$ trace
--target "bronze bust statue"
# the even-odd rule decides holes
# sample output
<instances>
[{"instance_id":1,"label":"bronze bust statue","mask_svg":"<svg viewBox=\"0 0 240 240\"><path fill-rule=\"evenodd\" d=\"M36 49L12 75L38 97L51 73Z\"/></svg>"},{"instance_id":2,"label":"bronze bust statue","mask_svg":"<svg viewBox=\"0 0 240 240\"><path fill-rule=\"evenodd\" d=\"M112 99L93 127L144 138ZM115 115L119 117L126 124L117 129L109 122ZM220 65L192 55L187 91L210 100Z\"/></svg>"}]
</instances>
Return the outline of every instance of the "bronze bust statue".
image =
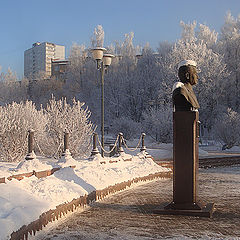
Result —
<instances>
[{"instance_id":1,"label":"bronze bust statue","mask_svg":"<svg viewBox=\"0 0 240 240\"><path fill-rule=\"evenodd\" d=\"M192 86L196 84L198 79L196 68L196 62L191 60L185 60L181 62L180 62L179 66L178 75L181 82L176 82L173 87L172 100L173 98L173 105L175 109L175 111L196 111L200 107L194 92L193 91Z\"/></svg>"}]
</instances>

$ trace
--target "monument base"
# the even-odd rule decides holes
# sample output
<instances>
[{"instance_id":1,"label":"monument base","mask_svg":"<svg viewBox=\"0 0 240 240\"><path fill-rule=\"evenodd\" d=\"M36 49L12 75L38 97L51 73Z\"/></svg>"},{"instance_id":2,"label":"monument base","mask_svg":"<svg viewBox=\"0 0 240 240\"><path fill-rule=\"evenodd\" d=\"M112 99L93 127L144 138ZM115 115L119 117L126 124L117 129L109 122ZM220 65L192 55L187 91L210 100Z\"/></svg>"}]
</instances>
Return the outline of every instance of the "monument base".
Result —
<instances>
[{"instance_id":1,"label":"monument base","mask_svg":"<svg viewBox=\"0 0 240 240\"><path fill-rule=\"evenodd\" d=\"M205 205L203 205L200 203L192 204L194 203L186 204L176 204L172 202L164 207L155 208L153 211L153 213L157 214L168 215L179 215L192 216L207 217L211 218L214 210L214 203L209 203Z\"/></svg>"}]
</instances>

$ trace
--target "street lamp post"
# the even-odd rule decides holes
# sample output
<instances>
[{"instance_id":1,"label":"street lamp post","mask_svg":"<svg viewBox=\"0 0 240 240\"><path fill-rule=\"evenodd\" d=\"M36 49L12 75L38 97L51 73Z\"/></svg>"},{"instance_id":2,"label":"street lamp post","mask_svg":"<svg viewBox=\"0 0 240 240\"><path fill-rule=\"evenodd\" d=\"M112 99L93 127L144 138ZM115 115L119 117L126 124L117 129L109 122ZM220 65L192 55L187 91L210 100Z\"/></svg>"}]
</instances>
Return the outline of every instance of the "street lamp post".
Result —
<instances>
[{"instance_id":1,"label":"street lamp post","mask_svg":"<svg viewBox=\"0 0 240 240\"><path fill-rule=\"evenodd\" d=\"M97 62L97 69L100 70L101 80L101 144L103 149L104 147L104 74L106 69L111 65L111 61L114 56L115 55L109 54L104 54L105 51L106 53L106 49L101 47L97 47L93 49L92 50L93 57ZM101 151L101 156L104 157L104 152L102 148Z\"/></svg>"}]
</instances>

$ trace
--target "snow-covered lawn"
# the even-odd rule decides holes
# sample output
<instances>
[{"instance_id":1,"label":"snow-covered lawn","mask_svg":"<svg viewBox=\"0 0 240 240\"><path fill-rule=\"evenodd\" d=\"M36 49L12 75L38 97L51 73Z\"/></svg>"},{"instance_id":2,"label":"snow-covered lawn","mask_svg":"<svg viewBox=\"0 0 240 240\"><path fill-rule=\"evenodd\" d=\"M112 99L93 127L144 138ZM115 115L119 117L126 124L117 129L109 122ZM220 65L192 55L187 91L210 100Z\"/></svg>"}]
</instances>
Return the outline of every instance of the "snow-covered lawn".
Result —
<instances>
[{"instance_id":1,"label":"snow-covered lawn","mask_svg":"<svg viewBox=\"0 0 240 240\"><path fill-rule=\"evenodd\" d=\"M145 143L147 147L147 152L157 161L161 160L172 159L173 157L173 144L169 143L159 143L154 141L149 138L146 138ZM213 145L213 144L209 145L199 145L199 158L218 157L229 155L240 155L240 146L235 146L230 149L223 150L221 149L221 145L217 144ZM127 146L128 144L129 148L136 146L138 142L138 139L133 139L135 140L131 140L127 141ZM126 149L127 154L132 152ZM139 149L138 148L135 152L139 151Z\"/></svg>"},{"instance_id":2,"label":"snow-covered lawn","mask_svg":"<svg viewBox=\"0 0 240 240\"><path fill-rule=\"evenodd\" d=\"M38 179L36 176L26 177L20 181L13 179L9 182L6 178L6 183L0 184L0 238L1 240L8 239L12 232L18 230L21 226L26 225L37 219L42 213L54 208L61 203L67 202L96 190L100 190L112 185L133 179L133 178L146 176L153 173L170 171L169 169L161 167L155 163L152 159L147 157L146 154L140 153L134 156L127 154L123 154L119 157L102 159L100 155L91 159L80 159L76 160L71 157L67 157L63 158L58 161L54 159L46 159L39 157L33 160L25 161L18 163L0 163L0 177L6 177L13 175L35 171L48 170L59 166L61 169L50 176ZM113 163L108 162L113 159L117 161ZM76 166L74 169L68 166ZM123 161L127 159L132 161ZM100 163L104 161L107 163Z\"/></svg>"},{"instance_id":3,"label":"snow-covered lawn","mask_svg":"<svg viewBox=\"0 0 240 240\"><path fill-rule=\"evenodd\" d=\"M90 240L152 240L157 239L192 240L196 239L207 240L218 240L222 239L235 240L240 239L239 217L240 215L239 201L240 197L240 165L236 166L202 169L199 172L199 199L205 203L215 203L215 210L212 218L198 217L189 216L163 215L152 214L151 210L160 204L168 203L172 200L173 187L171 179L159 180L127 190L105 199L101 202L93 203L91 208L83 214L74 214L55 226L50 227L45 229L37 235L37 240L75 240L79 239Z\"/></svg>"},{"instance_id":4,"label":"snow-covered lawn","mask_svg":"<svg viewBox=\"0 0 240 240\"><path fill-rule=\"evenodd\" d=\"M70 155L59 160L40 157L30 161L25 160L18 163L14 163L0 162L0 178L5 177L6 183L0 184L0 189L1 193L0 198L0 240L8 239L12 232L18 230L21 226L26 225L37 219L42 213L54 208L58 205L67 202L85 195L95 190L100 190L112 185L140 177L159 172L170 171L158 165L146 154L139 153L139 148L134 152L125 149L125 153L118 157L107 158L102 159L100 155L90 159L73 159ZM155 143L147 141L147 152L156 160L172 159L172 144ZM236 146L232 149L221 151L218 146L200 146L199 151L200 158L205 157L218 156L230 153L240 155L240 148ZM60 170L55 172L53 175L39 179L35 176L27 177L20 181L16 179L6 180L9 176L36 171L36 172L53 169L54 168L60 168ZM129 147L136 146L137 140L128 143ZM117 162L110 163L113 160ZM68 167L75 166L75 168Z\"/></svg>"}]
</instances>

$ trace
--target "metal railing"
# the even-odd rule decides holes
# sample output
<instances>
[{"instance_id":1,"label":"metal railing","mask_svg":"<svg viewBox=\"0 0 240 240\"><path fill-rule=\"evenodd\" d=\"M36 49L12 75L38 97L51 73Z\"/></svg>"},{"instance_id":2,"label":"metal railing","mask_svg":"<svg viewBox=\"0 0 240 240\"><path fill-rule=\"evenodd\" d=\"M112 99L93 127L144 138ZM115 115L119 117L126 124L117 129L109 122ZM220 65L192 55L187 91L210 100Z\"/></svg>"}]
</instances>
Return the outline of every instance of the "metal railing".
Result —
<instances>
[{"instance_id":1,"label":"metal railing","mask_svg":"<svg viewBox=\"0 0 240 240\"><path fill-rule=\"evenodd\" d=\"M93 136L93 148L91 154L91 156L93 156L100 153L97 147L97 143L102 151L105 153L110 154L114 152L116 152L119 154L123 153L124 152L123 145L129 151L133 152L137 150L140 146L141 143L141 146L140 151L145 151L146 149L145 142L144 144L145 133L142 133L140 137L136 147L132 148L130 148L127 144L126 139L124 139L123 134L124 133L119 133L117 136L113 146L109 146L111 147L110 151L108 151L105 149L103 147L97 133L94 133ZM117 152L116 150L117 147Z\"/></svg>"},{"instance_id":2,"label":"metal railing","mask_svg":"<svg viewBox=\"0 0 240 240\"><path fill-rule=\"evenodd\" d=\"M100 153L98 149L97 144L98 144L100 148L103 152L112 156L116 153L120 154L124 153L123 145L128 151L133 152L140 148L140 152L147 150L144 142L145 134L143 132L139 138L137 145L133 148L128 146L127 143L126 139L124 138L123 133L119 133L116 138L113 145L109 146L111 147L110 151L108 151L104 148L103 147L101 142L97 133L93 133L92 144L93 148L92 146L91 157ZM34 152L34 143L38 149L40 154L44 156L53 157L54 157L58 154L61 147L62 147L61 141L56 151L52 156L48 156L49 154L44 153L34 135L34 129L33 131L32 129L28 131L28 152L25 158L26 160L30 160L35 158L36 156ZM69 148L69 132L65 130L64 135L64 141L63 146L64 152L63 150L62 156L65 156L67 151L67 155L70 155Z\"/></svg>"}]
</instances>

